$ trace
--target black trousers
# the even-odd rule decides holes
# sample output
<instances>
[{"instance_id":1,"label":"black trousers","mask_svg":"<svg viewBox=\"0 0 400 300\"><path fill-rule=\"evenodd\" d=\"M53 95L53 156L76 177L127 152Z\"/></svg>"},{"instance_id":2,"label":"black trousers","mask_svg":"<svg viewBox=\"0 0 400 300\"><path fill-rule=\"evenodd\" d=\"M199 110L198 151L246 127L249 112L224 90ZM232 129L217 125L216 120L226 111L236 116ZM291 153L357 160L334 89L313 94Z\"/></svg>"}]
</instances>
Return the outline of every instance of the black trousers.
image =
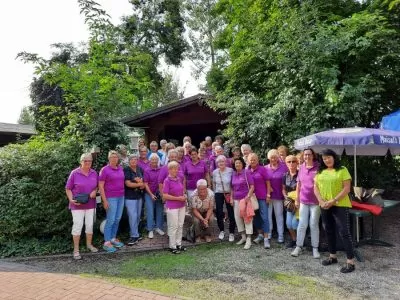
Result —
<instances>
[{"instance_id":1,"label":"black trousers","mask_svg":"<svg viewBox=\"0 0 400 300\"><path fill-rule=\"evenodd\" d=\"M337 231L343 242L343 246L346 252L347 259L354 259L354 247L350 229L350 224L349 209L345 207L332 206L329 210L321 209L321 213L322 221L323 226L327 235L329 253L336 254L336 233Z\"/></svg>"},{"instance_id":2,"label":"black trousers","mask_svg":"<svg viewBox=\"0 0 400 300\"><path fill-rule=\"evenodd\" d=\"M229 233L234 233L235 228L236 224L235 222L233 206L229 204L226 204L225 201L224 194L222 193L215 193L216 210L216 214L218 227L220 231L224 231L224 213L223 208L225 202L229 220Z\"/></svg>"}]
</instances>

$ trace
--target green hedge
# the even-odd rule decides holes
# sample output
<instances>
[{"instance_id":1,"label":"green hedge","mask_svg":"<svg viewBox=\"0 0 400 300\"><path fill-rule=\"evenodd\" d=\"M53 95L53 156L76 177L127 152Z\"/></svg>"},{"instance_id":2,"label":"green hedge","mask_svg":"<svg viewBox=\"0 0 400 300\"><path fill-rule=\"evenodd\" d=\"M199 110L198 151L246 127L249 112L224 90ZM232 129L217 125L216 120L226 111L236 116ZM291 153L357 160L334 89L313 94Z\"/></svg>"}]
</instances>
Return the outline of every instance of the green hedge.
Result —
<instances>
[{"instance_id":1,"label":"green hedge","mask_svg":"<svg viewBox=\"0 0 400 300\"><path fill-rule=\"evenodd\" d=\"M65 195L65 183L71 170L78 165L79 157L82 151L78 144L62 142L51 142L36 138L24 144L9 145L0 149L0 237L3 241L16 240L23 238L50 238L54 235L66 235L70 231L71 219L67 206L68 202Z\"/></svg>"}]
</instances>

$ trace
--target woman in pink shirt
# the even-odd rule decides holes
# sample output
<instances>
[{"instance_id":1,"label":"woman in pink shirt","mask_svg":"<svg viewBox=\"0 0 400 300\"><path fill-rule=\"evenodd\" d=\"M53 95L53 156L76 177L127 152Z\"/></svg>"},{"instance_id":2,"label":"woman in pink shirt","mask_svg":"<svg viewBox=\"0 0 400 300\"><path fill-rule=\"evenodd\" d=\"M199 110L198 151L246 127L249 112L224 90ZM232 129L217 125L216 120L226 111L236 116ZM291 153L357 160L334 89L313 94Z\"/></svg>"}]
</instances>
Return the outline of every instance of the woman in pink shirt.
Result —
<instances>
[{"instance_id":1,"label":"woman in pink shirt","mask_svg":"<svg viewBox=\"0 0 400 300\"><path fill-rule=\"evenodd\" d=\"M166 203L165 205L166 209L170 252L174 254L178 254L182 251L186 251L186 248L182 246L182 237L183 225L185 217L185 209L187 201L187 197L184 190L184 183L178 175L179 167L179 162L173 161L168 163L168 177L163 181L162 190L163 199Z\"/></svg>"},{"instance_id":2,"label":"woman in pink shirt","mask_svg":"<svg viewBox=\"0 0 400 300\"><path fill-rule=\"evenodd\" d=\"M210 186L210 176L207 167L206 163L200 159L196 148L192 147L188 153L190 155L190 159L185 162L184 167L184 172L186 180L186 187L188 199L191 199L193 193L196 189L196 184L199 179L206 179L208 186Z\"/></svg>"}]
</instances>

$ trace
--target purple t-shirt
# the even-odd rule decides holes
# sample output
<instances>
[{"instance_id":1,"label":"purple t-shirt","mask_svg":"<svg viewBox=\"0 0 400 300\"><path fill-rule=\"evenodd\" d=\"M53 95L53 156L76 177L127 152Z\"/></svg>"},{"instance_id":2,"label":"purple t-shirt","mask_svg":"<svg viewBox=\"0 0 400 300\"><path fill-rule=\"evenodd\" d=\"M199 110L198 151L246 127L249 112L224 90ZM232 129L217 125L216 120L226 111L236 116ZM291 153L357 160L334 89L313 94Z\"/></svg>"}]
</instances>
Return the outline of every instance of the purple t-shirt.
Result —
<instances>
[{"instance_id":1,"label":"purple t-shirt","mask_svg":"<svg viewBox=\"0 0 400 300\"><path fill-rule=\"evenodd\" d=\"M144 182L147 183L152 193L155 194L158 190L158 179L159 173L161 169L157 167L156 169L149 167L144 172Z\"/></svg>"},{"instance_id":2,"label":"purple t-shirt","mask_svg":"<svg viewBox=\"0 0 400 300\"><path fill-rule=\"evenodd\" d=\"M168 169L168 165L162 166L159 172L158 178L158 182L159 184L164 182L164 181L168 176L169 174ZM184 177L184 168L183 164L179 164L178 176L182 181L183 183Z\"/></svg>"},{"instance_id":3,"label":"purple t-shirt","mask_svg":"<svg viewBox=\"0 0 400 300\"><path fill-rule=\"evenodd\" d=\"M318 171L319 167L318 163L314 162L312 167L311 168L307 168L304 162L299 169L297 181L301 184L300 188L300 192L299 199L300 197L300 202L304 204L313 205L318 204L318 201L314 193L314 178Z\"/></svg>"},{"instance_id":4,"label":"purple t-shirt","mask_svg":"<svg viewBox=\"0 0 400 300\"><path fill-rule=\"evenodd\" d=\"M124 197L125 191L124 186L125 188L125 177L123 169L120 165L116 168L112 168L109 164L101 169L99 177L99 181L103 181L105 182L104 186L105 194L107 198Z\"/></svg>"},{"instance_id":5,"label":"purple t-shirt","mask_svg":"<svg viewBox=\"0 0 400 300\"><path fill-rule=\"evenodd\" d=\"M189 154L185 154L183 157L183 160L182 160L184 163L192 161L191 160L191 156Z\"/></svg>"},{"instance_id":6,"label":"purple t-shirt","mask_svg":"<svg viewBox=\"0 0 400 300\"><path fill-rule=\"evenodd\" d=\"M249 189L247 183L248 182L249 185L253 185L254 181L252 175L251 175L249 170L243 170L239 173L236 171L233 172L231 184L232 186L233 196L234 200L240 200L246 197L248 193ZM247 178L247 182L246 181L246 176Z\"/></svg>"},{"instance_id":7,"label":"purple t-shirt","mask_svg":"<svg viewBox=\"0 0 400 300\"><path fill-rule=\"evenodd\" d=\"M252 175L254 182L254 192L258 200L262 199L264 200L266 199L267 191L267 187L266 183L269 179L267 170L263 166L257 165L256 169L251 169L251 167L249 167L250 174Z\"/></svg>"},{"instance_id":8,"label":"purple t-shirt","mask_svg":"<svg viewBox=\"0 0 400 300\"><path fill-rule=\"evenodd\" d=\"M168 194L172 196L178 197L184 195L184 189L183 182L179 176L178 175L175 179L169 176L164 180L163 185L163 194ZM166 203L166 207L170 209L176 209L180 208L185 207L186 203L187 202L181 201L171 200L167 200Z\"/></svg>"},{"instance_id":9,"label":"purple t-shirt","mask_svg":"<svg viewBox=\"0 0 400 300\"><path fill-rule=\"evenodd\" d=\"M288 172L288 167L284 164L279 163L277 169L272 169L269 163L267 166L266 164L265 169L266 167L268 177L270 181L271 187L273 191L270 193L271 199L276 200L283 200L284 198L282 191L282 183L283 177L286 172Z\"/></svg>"},{"instance_id":10,"label":"purple t-shirt","mask_svg":"<svg viewBox=\"0 0 400 300\"><path fill-rule=\"evenodd\" d=\"M148 160L144 161L140 159L138 159L137 164L144 172L150 165L150 161Z\"/></svg>"},{"instance_id":11,"label":"purple t-shirt","mask_svg":"<svg viewBox=\"0 0 400 300\"><path fill-rule=\"evenodd\" d=\"M186 162L184 168L184 173L186 177L186 181L187 189L190 190L195 190L196 188L196 184L199 179L205 179L206 175L208 171L205 162L200 160L195 164L191 161Z\"/></svg>"},{"instance_id":12,"label":"purple t-shirt","mask_svg":"<svg viewBox=\"0 0 400 300\"><path fill-rule=\"evenodd\" d=\"M98 182L98 176L95 170L91 169L89 171L88 176L82 173L80 166L71 172L67 181L65 188L71 190L74 197L78 194L89 194L97 188ZM77 205L69 203L69 208L72 210L78 210L91 209L96 207L96 198L90 198L88 202L89 203Z\"/></svg>"}]
</instances>

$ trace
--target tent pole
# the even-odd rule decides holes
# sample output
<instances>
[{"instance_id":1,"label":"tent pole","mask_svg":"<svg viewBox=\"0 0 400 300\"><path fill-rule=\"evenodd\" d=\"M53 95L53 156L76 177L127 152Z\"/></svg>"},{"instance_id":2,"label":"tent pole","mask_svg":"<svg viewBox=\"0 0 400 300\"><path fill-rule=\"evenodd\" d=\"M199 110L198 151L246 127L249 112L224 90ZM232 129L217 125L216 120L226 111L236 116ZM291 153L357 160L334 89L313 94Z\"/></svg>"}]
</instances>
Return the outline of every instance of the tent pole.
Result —
<instances>
[{"instance_id":1,"label":"tent pole","mask_svg":"<svg viewBox=\"0 0 400 300\"><path fill-rule=\"evenodd\" d=\"M356 150L357 148L355 144L354 147L354 186L358 186L357 183L357 167L356 154Z\"/></svg>"}]
</instances>

